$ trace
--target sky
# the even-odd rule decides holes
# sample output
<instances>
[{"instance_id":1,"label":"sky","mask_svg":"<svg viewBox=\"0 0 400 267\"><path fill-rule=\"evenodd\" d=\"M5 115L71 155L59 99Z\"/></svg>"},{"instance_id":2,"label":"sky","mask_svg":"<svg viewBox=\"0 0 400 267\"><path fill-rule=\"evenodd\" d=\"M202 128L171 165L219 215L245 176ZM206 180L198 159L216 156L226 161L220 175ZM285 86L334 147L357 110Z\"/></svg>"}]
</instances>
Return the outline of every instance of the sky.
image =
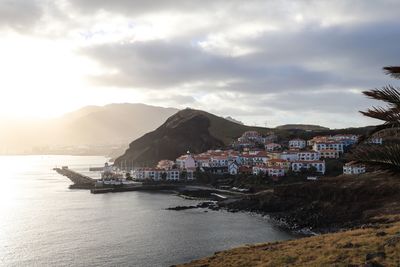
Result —
<instances>
[{"instance_id":1,"label":"sky","mask_svg":"<svg viewBox=\"0 0 400 267\"><path fill-rule=\"evenodd\" d=\"M334 1L310 0L297 1L279 0L262 1L218 0L160 0L146 1L124 0L0 0L0 118L40 118L55 117L86 105L99 105L128 102L180 108L188 107L205 110L221 116L231 116L249 125L272 126L290 123L306 123L338 128L380 123L363 117L357 112L377 104L363 96L361 91L396 83L383 73L382 67L400 64L400 21L398 17L400 10L400 0L338 0Z\"/></svg>"}]
</instances>

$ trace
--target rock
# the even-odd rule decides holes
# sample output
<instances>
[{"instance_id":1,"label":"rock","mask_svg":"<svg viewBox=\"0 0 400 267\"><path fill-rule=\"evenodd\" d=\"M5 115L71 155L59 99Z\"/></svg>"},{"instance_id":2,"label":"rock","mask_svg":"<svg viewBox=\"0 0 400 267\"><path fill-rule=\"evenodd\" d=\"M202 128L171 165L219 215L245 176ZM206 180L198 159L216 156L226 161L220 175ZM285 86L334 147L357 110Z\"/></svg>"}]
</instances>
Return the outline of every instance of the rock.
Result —
<instances>
[{"instance_id":1,"label":"rock","mask_svg":"<svg viewBox=\"0 0 400 267\"><path fill-rule=\"evenodd\" d=\"M366 256L366 261L369 261L375 258L385 258L386 256L385 252L376 252L374 253L368 253Z\"/></svg>"},{"instance_id":2,"label":"rock","mask_svg":"<svg viewBox=\"0 0 400 267\"><path fill-rule=\"evenodd\" d=\"M373 262L369 262L364 265L364 267L383 267L385 266L375 261L371 261Z\"/></svg>"},{"instance_id":3,"label":"rock","mask_svg":"<svg viewBox=\"0 0 400 267\"><path fill-rule=\"evenodd\" d=\"M382 231L378 232L377 231L376 236L385 236L388 234L386 232Z\"/></svg>"},{"instance_id":4,"label":"rock","mask_svg":"<svg viewBox=\"0 0 400 267\"><path fill-rule=\"evenodd\" d=\"M178 206L174 207L166 208L166 210L177 210L175 211L190 209L195 209L199 207L196 206Z\"/></svg>"},{"instance_id":5,"label":"rock","mask_svg":"<svg viewBox=\"0 0 400 267\"><path fill-rule=\"evenodd\" d=\"M400 234L396 235L395 236L390 238L385 242L384 246L396 246L396 244L400 242Z\"/></svg>"}]
</instances>

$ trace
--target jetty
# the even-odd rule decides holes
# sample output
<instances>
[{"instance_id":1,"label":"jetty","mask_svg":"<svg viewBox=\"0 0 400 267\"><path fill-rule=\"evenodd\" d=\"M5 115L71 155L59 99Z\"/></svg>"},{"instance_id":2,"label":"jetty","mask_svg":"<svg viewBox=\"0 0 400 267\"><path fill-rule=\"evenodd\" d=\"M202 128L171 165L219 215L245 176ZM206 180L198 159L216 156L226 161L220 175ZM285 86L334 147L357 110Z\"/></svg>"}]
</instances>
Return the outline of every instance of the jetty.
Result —
<instances>
[{"instance_id":1,"label":"jetty","mask_svg":"<svg viewBox=\"0 0 400 267\"><path fill-rule=\"evenodd\" d=\"M69 187L71 188L86 189L90 189L94 188L96 180L88 176L81 174L70 169L66 166L61 167L63 168L54 168L55 171L61 175L65 176L71 180L74 184Z\"/></svg>"}]
</instances>

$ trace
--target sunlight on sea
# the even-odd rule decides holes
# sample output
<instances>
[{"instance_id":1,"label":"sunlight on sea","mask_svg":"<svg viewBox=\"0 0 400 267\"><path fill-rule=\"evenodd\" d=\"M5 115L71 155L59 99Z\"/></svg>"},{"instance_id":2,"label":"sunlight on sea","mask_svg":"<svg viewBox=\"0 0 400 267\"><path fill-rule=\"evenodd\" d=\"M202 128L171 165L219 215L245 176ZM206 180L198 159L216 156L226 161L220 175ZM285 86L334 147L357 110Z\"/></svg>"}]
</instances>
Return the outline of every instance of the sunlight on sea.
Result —
<instances>
[{"instance_id":1,"label":"sunlight on sea","mask_svg":"<svg viewBox=\"0 0 400 267\"><path fill-rule=\"evenodd\" d=\"M75 170L95 176L99 175L88 171L89 167L101 166L108 160L103 157L51 156L1 156L0 161L1 172L0 181L0 266L166 266L187 261L212 254L217 251L248 243L289 239L291 235L278 229L261 217L243 213L231 213L220 211L205 212L201 209L181 211L167 211L167 207L196 204L197 201L186 200L170 194L160 193L130 192L93 195L87 190L72 190L68 188L71 183L68 179L55 173L52 169L57 166L66 165Z\"/></svg>"}]
</instances>

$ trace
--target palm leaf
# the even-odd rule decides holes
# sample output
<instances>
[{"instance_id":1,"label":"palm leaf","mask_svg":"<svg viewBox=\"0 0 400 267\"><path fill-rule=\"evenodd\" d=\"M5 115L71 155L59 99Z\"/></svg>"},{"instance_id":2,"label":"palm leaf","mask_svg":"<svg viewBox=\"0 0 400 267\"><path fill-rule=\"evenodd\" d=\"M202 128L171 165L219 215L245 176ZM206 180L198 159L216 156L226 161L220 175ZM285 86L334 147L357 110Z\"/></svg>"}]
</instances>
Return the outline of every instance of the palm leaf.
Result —
<instances>
[{"instance_id":1,"label":"palm leaf","mask_svg":"<svg viewBox=\"0 0 400 267\"><path fill-rule=\"evenodd\" d=\"M386 102L393 107L395 107L400 108L400 88L397 88L391 85L387 85L379 89L375 89L367 91L363 91L363 94L367 96L372 99L384 101Z\"/></svg>"},{"instance_id":2,"label":"palm leaf","mask_svg":"<svg viewBox=\"0 0 400 267\"><path fill-rule=\"evenodd\" d=\"M400 144L391 144L389 145L361 145L354 149L348 157L351 160L366 164L367 165L374 166L380 170L388 170L394 172L400 172Z\"/></svg>"},{"instance_id":3,"label":"palm leaf","mask_svg":"<svg viewBox=\"0 0 400 267\"><path fill-rule=\"evenodd\" d=\"M393 77L393 78L400 79L400 66L388 66L383 68L385 73Z\"/></svg>"}]
</instances>

